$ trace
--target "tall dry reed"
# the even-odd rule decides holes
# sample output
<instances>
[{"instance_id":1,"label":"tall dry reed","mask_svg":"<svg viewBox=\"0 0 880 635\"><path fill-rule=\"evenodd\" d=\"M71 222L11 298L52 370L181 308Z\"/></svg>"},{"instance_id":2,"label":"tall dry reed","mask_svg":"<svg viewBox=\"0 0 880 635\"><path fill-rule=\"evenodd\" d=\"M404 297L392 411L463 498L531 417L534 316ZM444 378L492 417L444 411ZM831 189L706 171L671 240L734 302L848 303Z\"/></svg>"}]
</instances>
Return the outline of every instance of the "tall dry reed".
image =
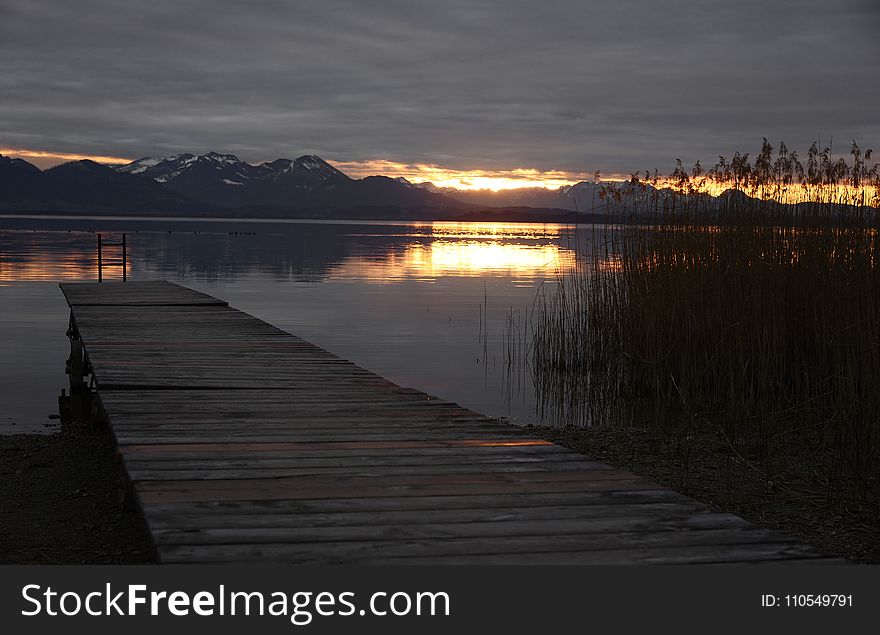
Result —
<instances>
[{"instance_id":1,"label":"tall dry reed","mask_svg":"<svg viewBox=\"0 0 880 635\"><path fill-rule=\"evenodd\" d=\"M797 469L810 470L832 501L877 505L880 498L880 244L877 233L880 180L876 163L854 143L849 162L813 144L804 163L783 145L776 152L767 141L753 161L741 153L704 171L699 162L689 173L680 166L665 179L656 174L602 187L601 196L614 223L597 229L579 267L561 274L554 292L541 295L532 319L531 365L544 418L559 423L636 426L674 433L710 427L726 436L734 452L763 459L761 466L769 471L782 460L798 462ZM719 197L704 192L725 190Z\"/></svg>"}]
</instances>

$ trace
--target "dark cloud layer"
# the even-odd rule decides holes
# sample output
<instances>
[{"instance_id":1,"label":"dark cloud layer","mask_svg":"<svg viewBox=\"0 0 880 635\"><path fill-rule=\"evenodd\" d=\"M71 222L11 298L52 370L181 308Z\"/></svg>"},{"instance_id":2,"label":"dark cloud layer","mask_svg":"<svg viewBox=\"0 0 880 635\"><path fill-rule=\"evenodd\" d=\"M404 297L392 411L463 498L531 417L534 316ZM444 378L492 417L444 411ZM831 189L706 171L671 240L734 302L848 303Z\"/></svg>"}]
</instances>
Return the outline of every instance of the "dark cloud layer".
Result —
<instances>
[{"instance_id":1,"label":"dark cloud layer","mask_svg":"<svg viewBox=\"0 0 880 635\"><path fill-rule=\"evenodd\" d=\"M880 144L877 107L880 90L880 48L876 35L880 20L877 0L676 0L530 1L522 0L324 0L320 3L291 0L153 0L149 3L103 0L0 0L0 146L121 156L134 156L215 149L257 160L314 152L332 160L384 160L433 163L460 169L530 167L590 172L598 168L611 172L668 166L675 157L710 160L720 153L753 149L763 135L801 148L818 136L844 144L857 137L865 145Z\"/></svg>"}]
</instances>

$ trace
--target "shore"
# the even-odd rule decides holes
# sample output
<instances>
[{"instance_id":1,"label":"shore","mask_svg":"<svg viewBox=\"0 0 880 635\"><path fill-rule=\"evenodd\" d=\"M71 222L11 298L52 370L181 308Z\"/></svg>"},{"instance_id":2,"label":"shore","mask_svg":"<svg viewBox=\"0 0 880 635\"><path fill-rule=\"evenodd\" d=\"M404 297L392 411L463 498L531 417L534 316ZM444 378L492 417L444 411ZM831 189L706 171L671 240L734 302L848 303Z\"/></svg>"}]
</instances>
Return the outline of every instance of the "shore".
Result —
<instances>
[{"instance_id":1,"label":"shore","mask_svg":"<svg viewBox=\"0 0 880 635\"><path fill-rule=\"evenodd\" d=\"M0 436L0 498L3 502L3 513L0 518L0 564L140 564L153 562L152 548L142 520L136 512L123 510L119 468L114 461L109 433L95 426L67 424L57 434Z\"/></svg>"},{"instance_id":2,"label":"shore","mask_svg":"<svg viewBox=\"0 0 880 635\"><path fill-rule=\"evenodd\" d=\"M758 526L779 530L795 537L826 554L840 556L857 563L880 564L880 535L876 510L852 505L828 505L821 483L812 481L808 470L797 469L797 447L788 455L795 460L774 466L775 475L767 475L756 467L760 461L735 453L722 436L712 431L697 431L684 436L657 433L635 428L561 428L529 427L531 432L546 439L655 481L707 504L714 510L737 514Z\"/></svg>"}]
</instances>

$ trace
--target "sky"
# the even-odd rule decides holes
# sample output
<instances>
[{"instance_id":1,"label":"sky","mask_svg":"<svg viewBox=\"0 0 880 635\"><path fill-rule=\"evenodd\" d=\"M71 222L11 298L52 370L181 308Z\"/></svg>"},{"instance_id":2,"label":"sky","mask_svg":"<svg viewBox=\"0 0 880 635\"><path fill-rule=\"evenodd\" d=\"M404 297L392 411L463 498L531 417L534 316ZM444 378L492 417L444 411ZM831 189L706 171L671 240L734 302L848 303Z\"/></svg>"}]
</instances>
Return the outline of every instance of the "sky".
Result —
<instances>
[{"instance_id":1,"label":"sky","mask_svg":"<svg viewBox=\"0 0 880 635\"><path fill-rule=\"evenodd\" d=\"M43 166L83 156L109 162L184 152L228 151L251 163L315 153L355 176L380 173L441 181L447 176L466 184L501 182L554 185L583 179L598 170L608 175L674 167L675 158L712 164L717 156L759 149L762 136L803 151L816 138L845 150L852 139L880 151L880 0L542 0L321 0L185 0L138 2L103 0L0 0L0 154L17 154Z\"/></svg>"}]
</instances>

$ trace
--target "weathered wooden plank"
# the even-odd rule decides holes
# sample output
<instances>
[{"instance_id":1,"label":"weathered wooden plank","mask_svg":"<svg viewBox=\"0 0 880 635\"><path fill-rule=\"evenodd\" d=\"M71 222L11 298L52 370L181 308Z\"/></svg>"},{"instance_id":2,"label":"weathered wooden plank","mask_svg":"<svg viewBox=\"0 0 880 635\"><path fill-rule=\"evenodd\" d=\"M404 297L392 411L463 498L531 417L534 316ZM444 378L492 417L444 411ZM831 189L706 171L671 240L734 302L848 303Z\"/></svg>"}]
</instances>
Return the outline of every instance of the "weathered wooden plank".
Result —
<instances>
[{"instance_id":1,"label":"weathered wooden plank","mask_svg":"<svg viewBox=\"0 0 880 635\"><path fill-rule=\"evenodd\" d=\"M708 546L714 548L718 557L729 547L758 546L771 542L788 555L804 556L810 553L790 540L782 539L778 533L754 528L723 528L694 531L612 532L552 536L509 536L502 540L491 537L479 537L388 541L380 540L358 541L244 544L233 542L211 545L157 545L165 561L215 562L264 559L281 562L294 562L306 564L355 562L368 562L390 557L461 556L528 553L598 552L605 550L641 550L645 554L655 548L682 548ZM676 559L668 551L667 558Z\"/></svg>"},{"instance_id":2,"label":"weathered wooden plank","mask_svg":"<svg viewBox=\"0 0 880 635\"><path fill-rule=\"evenodd\" d=\"M501 456L503 460L526 460L548 456L555 460L569 459L584 460L582 456L559 446L519 446L511 448L505 445L484 446L398 447L389 452L386 448L354 447L332 448L320 450L282 449L268 450L228 449L216 452L191 452L172 444L151 449L147 452L137 452L138 446L122 446L120 452L126 462L155 465L166 462L186 462L203 461L211 463L217 461L227 462L240 461L244 462L267 461L269 466L274 461L291 461L298 465L349 464L360 462L374 462L378 463L398 461L402 464L434 462L463 462L478 464Z\"/></svg>"},{"instance_id":3,"label":"weathered wooden plank","mask_svg":"<svg viewBox=\"0 0 880 635\"><path fill-rule=\"evenodd\" d=\"M417 455L401 456L396 453L390 456L385 454L338 456L327 457L323 454L319 457L299 455L292 457L279 458L271 454L249 455L231 458L217 456L172 458L151 456L147 460L132 454L124 459L130 470L144 469L195 470L222 467L229 469L238 468L295 468L299 469L320 468L381 467L381 466L415 468L415 467L453 465L458 466L491 465L532 465L547 466L549 470L557 463L584 463L609 470L607 465L594 461L585 461L581 456L574 453L559 453L547 455L539 455L521 452L484 455L456 451L453 455Z\"/></svg>"},{"instance_id":4,"label":"weathered wooden plank","mask_svg":"<svg viewBox=\"0 0 880 635\"><path fill-rule=\"evenodd\" d=\"M260 513L249 507L236 508L235 512L215 513L211 510L202 510L198 513L179 511L165 512L150 510L148 516L152 530L195 530L225 528L314 528L325 527L383 525L430 525L457 522L497 522L562 519L656 518L664 522L683 515L708 514L704 507L692 501L680 502L664 502L650 501L637 504L615 505L521 506L509 507L473 508L388 511L365 511L278 513Z\"/></svg>"},{"instance_id":5,"label":"weathered wooden plank","mask_svg":"<svg viewBox=\"0 0 880 635\"><path fill-rule=\"evenodd\" d=\"M811 551L784 541L776 542L769 541L755 544L699 545L642 548L634 546L623 549L566 551L552 552L547 551L479 554L402 557L371 557L358 560L358 564L371 565L479 565L541 564L582 565L605 565L734 564L738 565L759 563L792 564L843 564L842 560L819 557ZM174 563L177 553L164 556L166 561ZM204 559L204 555L188 554L186 562L192 562L192 556ZM215 559L208 562L236 562L232 559L223 560ZM225 549L221 547L217 550L222 553Z\"/></svg>"},{"instance_id":6,"label":"weathered wooden plank","mask_svg":"<svg viewBox=\"0 0 880 635\"><path fill-rule=\"evenodd\" d=\"M342 498L301 500L235 501L151 502L145 508L149 515L231 515L282 514L296 516L315 513L368 512L393 512L402 511L429 512L435 510L487 510L514 507L518 508L563 506L581 508L598 505L625 506L663 502L688 503L703 509L706 507L681 494L667 489L653 487L648 489L627 489L579 492L553 492L541 491L532 493L453 495L446 494L399 497Z\"/></svg>"},{"instance_id":7,"label":"weathered wooden plank","mask_svg":"<svg viewBox=\"0 0 880 635\"><path fill-rule=\"evenodd\" d=\"M364 422L361 426L355 421L336 421L331 418L271 419L255 417L250 421L240 419L232 421L205 421L174 418L172 423L163 423L155 420L123 423L116 427L117 432L125 432L131 434L190 434L196 425L203 434L220 435L253 434L254 429L272 433L288 432L296 434L314 434L317 441L322 436L338 434L359 434L372 435L384 433L403 434L418 434L422 432L441 431L465 431L472 436L485 431L492 431L496 424L490 420L484 421L463 420L459 421L445 421L441 419L421 418L417 419L389 420L386 425L378 418Z\"/></svg>"},{"instance_id":8,"label":"weathered wooden plank","mask_svg":"<svg viewBox=\"0 0 880 635\"><path fill-rule=\"evenodd\" d=\"M526 439L520 440L496 439L455 439L400 441L347 441L297 442L254 442L240 441L232 443L227 440L213 442L209 439L201 439L197 442L181 441L176 437L169 437L166 443L136 443L124 444L118 449L125 454L145 454L174 452L211 453L253 451L288 451L292 450L307 451L311 453L342 450L381 450L392 451L400 449L433 448L492 447L511 447L541 445L550 445L545 441Z\"/></svg>"},{"instance_id":9,"label":"weathered wooden plank","mask_svg":"<svg viewBox=\"0 0 880 635\"><path fill-rule=\"evenodd\" d=\"M229 481L173 482L138 482L139 497L144 503L165 502L276 500L330 498L408 496L496 494L526 494L540 492L567 492L608 491L628 489L647 489L660 486L640 478L633 476L628 478L612 479L553 480L542 482L514 482L502 479L455 482L439 482L435 477L422 482L389 483L389 479L363 479L363 483L312 484L308 486L300 481L286 481L282 479L241 479Z\"/></svg>"},{"instance_id":10,"label":"weathered wooden plank","mask_svg":"<svg viewBox=\"0 0 880 635\"><path fill-rule=\"evenodd\" d=\"M383 447L376 444L382 444L390 450L396 445L423 447L427 444L434 443L445 447L458 441L465 443L500 443L515 442L524 436L520 433L491 432L491 439L488 432L485 438L475 439L473 434L466 433L438 432L411 434L376 434L328 435L311 438L304 434L261 434L256 432L252 434L236 435L173 435L132 434L120 433L115 436L120 445L156 446L169 445L202 445L205 451L215 451L204 447L210 445L218 446L232 443L253 445L277 445L290 446L296 444L307 445L313 450L320 450L322 445L348 447Z\"/></svg>"},{"instance_id":11,"label":"weathered wooden plank","mask_svg":"<svg viewBox=\"0 0 880 635\"><path fill-rule=\"evenodd\" d=\"M301 425L268 422L255 417L252 423L245 422L224 424L220 421L199 426L199 433L202 437L213 436L234 439L241 437L253 437L257 429L264 435L275 435L286 440L301 440L306 441L376 439L410 440L440 438L453 438L457 435L472 437L487 434L497 435L494 422L444 422L425 420L407 421L391 426L384 426L373 422L360 427L355 424L329 424L325 427L320 420L307 420ZM116 435L129 437L150 436L180 436L185 439L195 428L185 424L138 423L118 426Z\"/></svg>"},{"instance_id":12,"label":"weathered wooden plank","mask_svg":"<svg viewBox=\"0 0 880 635\"><path fill-rule=\"evenodd\" d=\"M708 530L737 529L754 529L751 525L737 516L700 511L662 515L533 519L523 520L508 517L497 520L481 521L410 524L401 523L310 527L210 527L181 529L152 527L158 545L256 544L263 543L282 544L338 542L343 541L371 541L444 540L454 538L499 538L544 536L550 543L567 535L671 533L687 544L691 534Z\"/></svg>"},{"instance_id":13,"label":"weathered wooden plank","mask_svg":"<svg viewBox=\"0 0 880 635\"><path fill-rule=\"evenodd\" d=\"M412 429L421 427L452 428L474 430L497 428L497 422L487 418L477 419L457 413L447 415L429 412L419 413L398 412L389 414L381 411L369 413L360 419L352 414L336 415L329 413L310 415L300 412L290 415L279 413L269 415L259 414L249 417L238 415L231 417L210 417L206 414L198 415L186 415L176 414L166 419L152 415L144 416L128 414L116 416L115 429L169 431L192 430L195 426L199 429L233 430L251 428L258 424L262 430L280 429L291 430L305 429L310 430L357 430L375 428L390 430L402 428Z\"/></svg>"},{"instance_id":14,"label":"weathered wooden plank","mask_svg":"<svg viewBox=\"0 0 880 635\"><path fill-rule=\"evenodd\" d=\"M471 464L452 465L358 466L332 467L268 467L260 465L251 465L246 468L236 467L200 467L192 469L153 469L149 467L136 467L127 462L126 466L130 477L137 481L165 481L184 480L188 481L246 479L261 479L291 477L306 477L332 475L341 475L360 478L381 478L403 475L437 475L471 473L475 467ZM500 473L551 472L606 470L610 468L604 464L590 461L571 461L563 464L547 463L516 464L511 462L496 464L485 464L480 466L481 474Z\"/></svg>"},{"instance_id":15,"label":"weathered wooden plank","mask_svg":"<svg viewBox=\"0 0 880 635\"><path fill-rule=\"evenodd\" d=\"M87 283L64 283L61 287L69 304L73 306L89 306L104 305L108 306L129 305L165 305L174 304L220 306L226 306L225 302L204 294L164 281L137 283L136 286L129 283L109 282L98 285Z\"/></svg>"},{"instance_id":16,"label":"weathered wooden plank","mask_svg":"<svg viewBox=\"0 0 880 635\"><path fill-rule=\"evenodd\" d=\"M448 411L450 416L473 413L456 407L454 403L440 400L413 396L397 391L385 389L372 391L369 395L330 388L318 392L293 388L284 391L272 390L240 390L214 391L209 401L201 390L149 391L131 390L100 393L99 400L120 415L177 414L185 417L190 413L210 413L224 416L239 413L285 413L291 408L293 412L326 413L332 414L370 411L376 409L413 412Z\"/></svg>"}]
</instances>

